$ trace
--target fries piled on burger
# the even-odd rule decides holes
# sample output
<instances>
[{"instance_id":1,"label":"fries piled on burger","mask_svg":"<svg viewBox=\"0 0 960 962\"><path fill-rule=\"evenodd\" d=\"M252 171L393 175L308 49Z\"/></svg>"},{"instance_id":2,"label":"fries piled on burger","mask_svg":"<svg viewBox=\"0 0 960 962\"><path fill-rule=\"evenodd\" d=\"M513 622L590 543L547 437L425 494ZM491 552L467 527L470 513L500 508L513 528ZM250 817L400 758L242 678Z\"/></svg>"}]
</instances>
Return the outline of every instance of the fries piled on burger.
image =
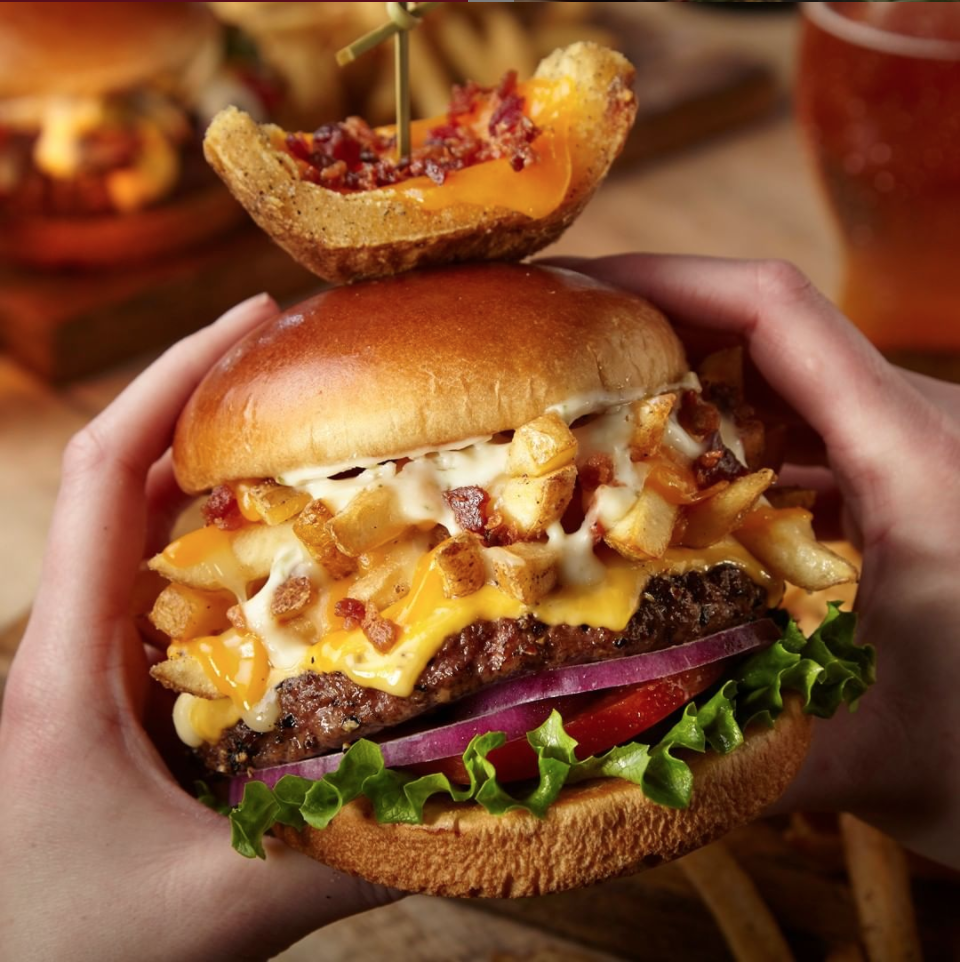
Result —
<instances>
[{"instance_id":1,"label":"fries piled on burger","mask_svg":"<svg viewBox=\"0 0 960 962\"><path fill-rule=\"evenodd\" d=\"M430 126L417 161L440 163L437 176L402 176L375 142L356 153L352 143L388 134L347 125L311 137L255 126L232 111L213 124L206 147L213 163L274 236L326 277L389 275L330 290L284 312L242 341L207 375L181 416L172 450L178 481L188 493L206 493L205 527L174 542L149 563L169 581L150 617L172 640L153 676L179 693L174 715L177 732L213 772L226 776L235 846L246 855L263 855L265 831L337 868L404 889L451 895L520 896L571 888L674 858L754 817L784 789L805 756L811 713L825 715L860 696L872 680L872 652L853 646L851 617L835 610L809 641L774 612L787 580L809 590L856 580L854 567L815 541L809 511L780 497L766 451L764 421L746 402L737 352L715 354L693 372L668 321L647 302L567 270L501 262L528 254L559 233L586 201L622 144L632 111L629 64L608 50L580 44L551 56L531 83L459 93L440 133ZM536 132L502 141L497 125L507 115L511 132Z\"/></svg>"}]
</instances>

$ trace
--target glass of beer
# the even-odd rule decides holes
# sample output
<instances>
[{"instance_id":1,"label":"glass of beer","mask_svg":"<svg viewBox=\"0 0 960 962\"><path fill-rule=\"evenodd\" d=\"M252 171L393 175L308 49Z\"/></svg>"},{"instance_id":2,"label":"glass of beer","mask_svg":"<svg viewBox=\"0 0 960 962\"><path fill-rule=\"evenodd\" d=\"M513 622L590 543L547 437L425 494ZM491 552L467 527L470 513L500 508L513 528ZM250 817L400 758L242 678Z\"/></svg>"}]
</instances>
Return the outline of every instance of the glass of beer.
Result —
<instances>
[{"instance_id":1,"label":"glass of beer","mask_svg":"<svg viewBox=\"0 0 960 962\"><path fill-rule=\"evenodd\" d=\"M912 365L960 374L960 3L922 3L806 2L797 97L800 121L810 141L821 179L845 243L847 267L839 305L881 349Z\"/></svg>"}]
</instances>

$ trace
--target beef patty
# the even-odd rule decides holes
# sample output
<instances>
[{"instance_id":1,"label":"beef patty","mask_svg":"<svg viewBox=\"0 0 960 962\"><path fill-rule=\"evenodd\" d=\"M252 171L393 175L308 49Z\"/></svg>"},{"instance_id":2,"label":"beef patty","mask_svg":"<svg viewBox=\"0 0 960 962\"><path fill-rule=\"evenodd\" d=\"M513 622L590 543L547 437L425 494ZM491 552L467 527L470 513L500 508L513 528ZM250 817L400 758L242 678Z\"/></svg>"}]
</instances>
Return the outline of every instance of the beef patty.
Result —
<instances>
[{"instance_id":1,"label":"beef patty","mask_svg":"<svg viewBox=\"0 0 960 962\"><path fill-rule=\"evenodd\" d=\"M324 674L309 672L284 680L278 687L280 719L275 731L257 733L241 722L223 732L217 744L203 746L199 751L208 767L229 774L291 762L336 749L474 692L491 683L558 666L599 661L671 647L762 617L767 607L766 590L753 582L739 567L723 563L704 572L692 571L681 575L651 578L643 592L641 604L623 631L568 625L549 626L528 615L521 618L475 623L447 639L423 671L410 697L403 698L360 686L339 672Z\"/></svg>"}]
</instances>

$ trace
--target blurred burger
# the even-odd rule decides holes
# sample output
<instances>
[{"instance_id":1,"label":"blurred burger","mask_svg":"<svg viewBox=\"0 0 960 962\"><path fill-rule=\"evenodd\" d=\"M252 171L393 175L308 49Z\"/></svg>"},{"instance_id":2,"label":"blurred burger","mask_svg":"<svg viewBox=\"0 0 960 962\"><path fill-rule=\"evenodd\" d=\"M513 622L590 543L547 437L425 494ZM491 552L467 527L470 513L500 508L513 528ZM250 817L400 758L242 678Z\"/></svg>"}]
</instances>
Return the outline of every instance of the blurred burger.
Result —
<instances>
[{"instance_id":1,"label":"blurred burger","mask_svg":"<svg viewBox=\"0 0 960 962\"><path fill-rule=\"evenodd\" d=\"M0 257L31 265L100 267L146 260L200 243L244 218L203 162L200 143L206 120L227 103L239 103L257 112L256 96L224 71L222 28L202 5L189 3L63 3L5 3L0 6Z\"/></svg>"},{"instance_id":2,"label":"blurred burger","mask_svg":"<svg viewBox=\"0 0 960 962\"><path fill-rule=\"evenodd\" d=\"M149 564L171 581L154 604L151 621L172 640L153 676L177 692L176 731L212 771L228 776L236 848L262 856L265 830L334 867L406 889L453 895L527 895L574 887L675 857L754 817L783 791L805 755L810 713L826 714L863 693L873 671L869 652L851 645L849 617L834 612L812 642L770 618L787 580L811 589L856 579L855 569L815 541L802 494L779 492L765 460L763 424L744 401L736 352L712 356L693 374L669 324L651 304L566 270L491 263L412 273L329 291L285 312L246 338L211 370L181 415L174 444L175 471L184 491L206 493L206 527L174 542Z\"/></svg>"}]
</instances>

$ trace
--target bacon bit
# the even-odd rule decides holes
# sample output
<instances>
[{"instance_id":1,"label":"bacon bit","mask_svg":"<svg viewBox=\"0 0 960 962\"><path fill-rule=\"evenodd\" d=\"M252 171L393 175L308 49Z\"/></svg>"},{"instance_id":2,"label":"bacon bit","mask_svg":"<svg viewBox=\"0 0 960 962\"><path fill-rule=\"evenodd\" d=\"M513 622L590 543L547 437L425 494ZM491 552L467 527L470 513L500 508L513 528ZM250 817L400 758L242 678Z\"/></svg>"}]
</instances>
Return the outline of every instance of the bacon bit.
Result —
<instances>
[{"instance_id":1,"label":"bacon bit","mask_svg":"<svg viewBox=\"0 0 960 962\"><path fill-rule=\"evenodd\" d=\"M223 530L235 530L244 525L245 521L241 513L234 493L228 485L221 485L214 488L201 509L202 515L207 526L214 525Z\"/></svg>"},{"instance_id":2,"label":"bacon bit","mask_svg":"<svg viewBox=\"0 0 960 962\"><path fill-rule=\"evenodd\" d=\"M344 628L347 630L353 630L361 626L366 613L366 604L360 600L348 597L345 597L336 603L334 609L334 614L344 619Z\"/></svg>"},{"instance_id":3,"label":"bacon bit","mask_svg":"<svg viewBox=\"0 0 960 962\"><path fill-rule=\"evenodd\" d=\"M610 485L614 480L614 468L612 459L609 455L601 454L593 454L582 465L578 465L578 478L583 488L587 490L594 490L602 485Z\"/></svg>"},{"instance_id":4,"label":"bacon bit","mask_svg":"<svg viewBox=\"0 0 960 962\"><path fill-rule=\"evenodd\" d=\"M390 651L399 636L401 626L390 620L382 617L374 604L347 597L337 602L334 609L336 614L344 619L344 626L346 630L362 629L366 637L377 650L383 653Z\"/></svg>"},{"instance_id":5,"label":"bacon bit","mask_svg":"<svg viewBox=\"0 0 960 962\"><path fill-rule=\"evenodd\" d=\"M463 486L443 492L443 500L451 508L457 523L461 529L477 534L483 533L487 522L487 508L490 499L488 494L483 488L476 486Z\"/></svg>"},{"instance_id":6,"label":"bacon bit","mask_svg":"<svg viewBox=\"0 0 960 962\"><path fill-rule=\"evenodd\" d=\"M694 472L698 489L707 488L721 481L731 481L748 473L748 470L737 458L731 450L724 445L718 430L707 439L708 450L697 459L694 464Z\"/></svg>"},{"instance_id":7,"label":"bacon bit","mask_svg":"<svg viewBox=\"0 0 960 962\"><path fill-rule=\"evenodd\" d=\"M393 647L400 633L400 627L397 623L382 617L374 605L368 603L366 607L366 613L361 626L366 637L377 650L383 653L389 652Z\"/></svg>"},{"instance_id":8,"label":"bacon bit","mask_svg":"<svg viewBox=\"0 0 960 962\"><path fill-rule=\"evenodd\" d=\"M492 547L507 546L512 544L519 540L516 528L508 524L498 511L490 515L486 523L485 529L482 533L487 545Z\"/></svg>"},{"instance_id":9,"label":"bacon bit","mask_svg":"<svg viewBox=\"0 0 960 962\"><path fill-rule=\"evenodd\" d=\"M327 124L315 130L312 140L301 134L289 134L285 140L286 149L300 164L302 178L328 188L341 191L369 190L392 185L423 175L441 186L449 173L486 161L505 158L518 172L537 160L532 144L542 131L522 112L526 101L517 91L516 72L510 71L496 88L486 88L472 82L453 89L446 121L430 130L423 145L414 148L410 157L394 158L395 137L380 134L359 117L351 117L342 122ZM476 121L485 106L490 108L486 135L476 129Z\"/></svg>"},{"instance_id":10,"label":"bacon bit","mask_svg":"<svg viewBox=\"0 0 960 962\"><path fill-rule=\"evenodd\" d=\"M226 611L226 616L231 625L239 632L244 633L248 632L248 627L241 604L235 604Z\"/></svg>"},{"instance_id":11,"label":"bacon bit","mask_svg":"<svg viewBox=\"0 0 960 962\"><path fill-rule=\"evenodd\" d=\"M314 587L309 578L301 576L289 578L277 588L271 601L270 610L273 617L282 622L290 620L298 616L314 602L316 595Z\"/></svg>"},{"instance_id":12,"label":"bacon bit","mask_svg":"<svg viewBox=\"0 0 960 962\"><path fill-rule=\"evenodd\" d=\"M697 391L687 390L681 393L681 401L678 413L678 420L681 427L689 434L698 440L702 440L719 430L721 420L720 413L716 406L704 399Z\"/></svg>"}]
</instances>

